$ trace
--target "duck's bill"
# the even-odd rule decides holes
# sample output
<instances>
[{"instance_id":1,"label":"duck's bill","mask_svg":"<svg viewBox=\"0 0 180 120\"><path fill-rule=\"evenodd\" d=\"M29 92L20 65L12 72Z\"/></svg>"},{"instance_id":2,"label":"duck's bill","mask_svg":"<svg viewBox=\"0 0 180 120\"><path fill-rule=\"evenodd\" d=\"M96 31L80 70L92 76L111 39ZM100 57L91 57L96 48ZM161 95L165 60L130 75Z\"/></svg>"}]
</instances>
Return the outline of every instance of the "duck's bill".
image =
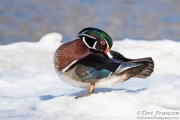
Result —
<instances>
[{"instance_id":1,"label":"duck's bill","mask_svg":"<svg viewBox=\"0 0 180 120\"><path fill-rule=\"evenodd\" d=\"M104 52L109 58L113 58L112 54L111 56L109 45L106 50Z\"/></svg>"}]
</instances>

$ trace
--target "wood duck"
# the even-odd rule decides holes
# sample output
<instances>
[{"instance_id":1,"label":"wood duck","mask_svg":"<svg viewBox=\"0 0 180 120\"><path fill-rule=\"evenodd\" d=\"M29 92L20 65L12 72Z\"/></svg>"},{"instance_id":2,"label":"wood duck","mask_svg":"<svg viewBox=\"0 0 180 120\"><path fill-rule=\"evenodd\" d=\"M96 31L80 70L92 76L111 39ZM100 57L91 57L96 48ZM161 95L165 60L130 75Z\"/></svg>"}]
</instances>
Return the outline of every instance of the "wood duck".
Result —
<instances>
[{"instance_id":1,"label":"wood duck","mask_svg":"<svg viewBox=\"0 0 180 120\"><path fill-rule=\"evenodd\" d=\"M88 96L94 93L94 88L100 88L109 87L118 84L127 80L132 77L145 78L151 75L154 69L154 63L151 57L144 58L138 59L130 59L125 57L121 54L115 51L111 50L113 43L112 39L107 33L97 28L89 27L85 28L78 33L77 38L73 41L63 44L57 49L54 55L54 63L55 69L60 78L66 83L76 87L86 88L90 88L89 94L83 95L75 98L79 98L84 96Z\"/></svg>"}]
</instances>

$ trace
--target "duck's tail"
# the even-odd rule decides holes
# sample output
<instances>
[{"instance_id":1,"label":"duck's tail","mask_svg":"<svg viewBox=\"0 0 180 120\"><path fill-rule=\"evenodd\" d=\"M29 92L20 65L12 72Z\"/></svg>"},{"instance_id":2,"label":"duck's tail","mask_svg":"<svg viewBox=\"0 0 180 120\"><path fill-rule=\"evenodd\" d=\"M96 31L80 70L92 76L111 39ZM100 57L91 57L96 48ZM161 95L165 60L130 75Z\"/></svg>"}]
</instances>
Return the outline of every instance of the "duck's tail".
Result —
<instances>
[{"instance_id":1,"label":"duck's tail","mask_svg":"<svg viewBox=\"0 0 180 120\"><path fill-rule=\"evenodd\" d=\"M137 63L140 62L144 65L142 66L148 66L144 69L142 69L142 71L134 77L143 78L145 78L151 75L151 74L154 70L154 60L153 62L152 58L142 58L144 59L139 59L137 62Z\"/></svg>"},{"instance_id":2,"label":"duck's tail","mask_svg":"<svg viewBox=\"0 0 180 120\"><path fill-rule=\"evenodd\" d=\"M146 57L148 58L134 59L129 59L128 61L124 62L122 62L120 68L116 71L116 75L124 79L122 80L125 81L132 77L145 78L149 76L150 76L154 69L154 62L151 57Z\"/></svg>"}]
</instances>

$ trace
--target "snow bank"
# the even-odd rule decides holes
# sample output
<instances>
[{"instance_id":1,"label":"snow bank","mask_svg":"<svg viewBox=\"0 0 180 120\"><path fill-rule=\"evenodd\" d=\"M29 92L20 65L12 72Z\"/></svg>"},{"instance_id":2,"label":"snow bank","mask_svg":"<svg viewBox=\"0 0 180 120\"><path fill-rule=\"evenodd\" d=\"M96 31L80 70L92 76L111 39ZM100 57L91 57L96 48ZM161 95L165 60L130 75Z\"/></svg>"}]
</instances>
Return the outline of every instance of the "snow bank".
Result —
<instances>
[{"instance_id":1,"label":"snow bank","mask_svg":"<svg viewBox=\"0 0 180 120\"><path fill-rule=\"evenodd\" d=\"M122 41L115 41L112 49L118 51L128 58L139 58L151 56L155 62L155 70L153 74L146 79L140 79L134 78L111 88L98 89L94 90L98 93L90 96L79 99L75 99L74 97L88 92L88 90L69 86L60 80L54 70L53 61L53 56L54 52L61 43L62 36L57 33L52 33L43 37L39 42L35 43L21 42L8 45L1 45L0 48L0 103L0 119L17 120L37 120L41 119L46 120L95 120L104 119L102 120L136 119L143 114L137 113L144 111L153 112L157 111L174 112L180 112L180 57L180 42L170 41L171 40L155 41L139 41L126 39Z\"/></svg>"}]
</instances>

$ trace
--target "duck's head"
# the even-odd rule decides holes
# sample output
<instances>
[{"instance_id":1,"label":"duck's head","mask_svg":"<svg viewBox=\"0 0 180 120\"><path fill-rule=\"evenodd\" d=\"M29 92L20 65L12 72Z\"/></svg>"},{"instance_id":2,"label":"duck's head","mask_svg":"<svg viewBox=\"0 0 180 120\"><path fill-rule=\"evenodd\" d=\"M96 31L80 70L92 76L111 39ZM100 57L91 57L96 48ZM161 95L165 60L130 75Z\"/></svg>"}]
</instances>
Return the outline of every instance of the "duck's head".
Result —
<instances>
[{"instance_id":1,"label":"duck's head","mask_svg":"<svg viewBox=\"0 0 180 120\"><path fill-rule=\"evenodd\" d=\"M110 54L110 50L112 46L113 43L111 37L105 32L104 31L97 28L87 27L89 28L85 28L78 33L77 37L80 37L89 49L92 49L97 51L101 51L105 53L109 58L112 58L112 55Z\"/></svg>"}]
</instances>

